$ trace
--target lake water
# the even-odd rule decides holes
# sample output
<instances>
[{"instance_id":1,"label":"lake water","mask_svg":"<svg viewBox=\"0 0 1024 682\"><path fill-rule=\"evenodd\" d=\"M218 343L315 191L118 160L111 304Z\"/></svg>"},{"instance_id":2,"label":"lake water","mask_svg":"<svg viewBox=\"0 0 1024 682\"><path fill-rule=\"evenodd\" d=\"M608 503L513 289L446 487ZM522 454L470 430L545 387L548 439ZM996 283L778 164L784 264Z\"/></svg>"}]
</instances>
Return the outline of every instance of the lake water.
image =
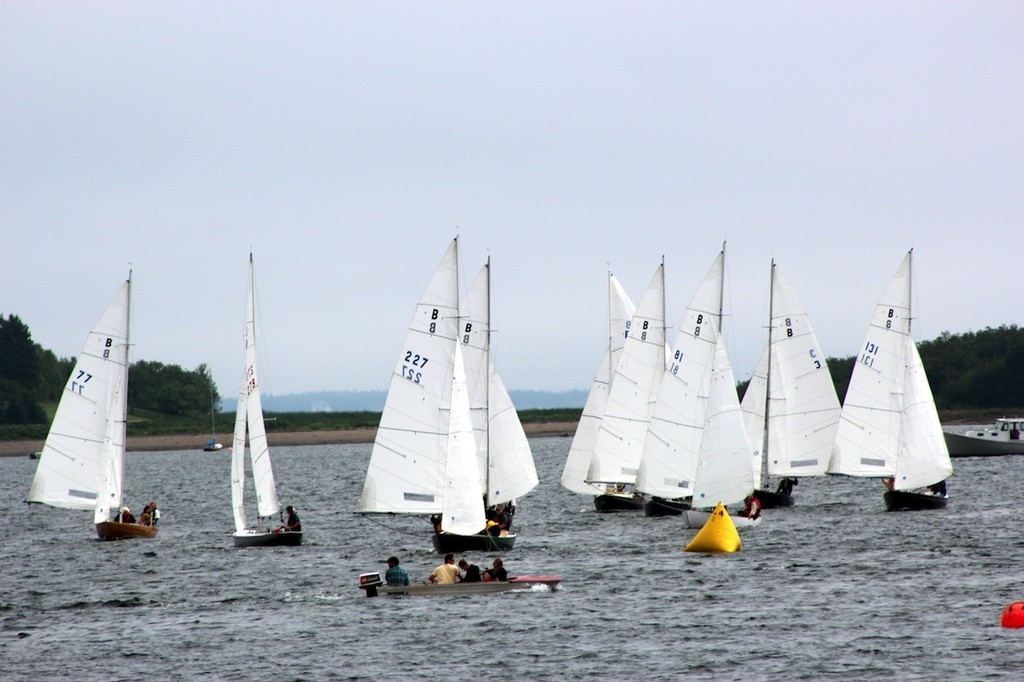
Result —
<instances>
[{"instance_id":1,"label":"lake water","mask_svg":"<svg viewBox=\"0 0 1024 682\"><path fill-rule=\"evenodd\" d=\"M1002 629L999 616L1007 604L1024 599L1024 540L1020 504L1024 483L1024 458L957 458L947 511L886 514L879 481L835 477L801 482L796 508L765 511L762 525L744 532L742 553L700 556L680 551L696 531L683 529L679 518L646 519L639 513L597 515L589 499L570 493L557 484L570 439L531 440L542 484L519 503L517 547L504 558L511 574L559 574L565 579L559 590L441 598L367 597L356 587L359 573L385 570L384 559L397 553L413 578L424 579L437 564L426 520L354 515L371 446L278 447L272 452L282 502L298 506L307 538L301 548L233 548L227 452L128 453L126 501L136 511L155 498L163 513L157 540L99 543L89 513L23 505L36 463L26 458L0 458L0 490L4 492L0 568L6 586L0 597L0 676L5 680L146 680L543 679L878 680L1024 680L1024 630ZM469 560L490 564L487 554Z\"/></svg>"}]
</instances>

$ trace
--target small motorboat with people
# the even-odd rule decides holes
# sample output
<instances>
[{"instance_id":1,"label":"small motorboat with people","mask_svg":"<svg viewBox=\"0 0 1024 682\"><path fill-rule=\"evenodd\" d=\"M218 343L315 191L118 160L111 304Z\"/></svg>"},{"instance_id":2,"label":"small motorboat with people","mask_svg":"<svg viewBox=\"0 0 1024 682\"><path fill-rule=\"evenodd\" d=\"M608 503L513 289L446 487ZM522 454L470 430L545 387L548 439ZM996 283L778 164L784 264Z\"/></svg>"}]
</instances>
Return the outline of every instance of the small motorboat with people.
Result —
<instances>
[{"instance_id":1,"label":"small motorboat with people","mask_svg":"<svg viewBox=\"0 0 1024 682\"><path fill-rule=\"evenodd\" d=\"M531 590L543 587L553 592L562 580L559 576L545 575L533 575L515 576L503 581L458 582L450 584L442 584L427 582L412 583L407 585L389 585L384 582L379 572L361 573L359 580L359 588L365 591L367 597L374 597L380 595L400 595L425 596L492 594L518 590Z\"/></svg>"},{"instance_id":2,"label":"small motorboat with people","mask_svg":"<svg viewBox=\"0 0 1024 682\"><path fill-rule=\"evenodd\" d=\"M1024 440L1021 435L1024 430L1024 417L997 418L991 427L983 428L972 428L962 432L953 431L948 427L944 427L944 436L950 457L1009 455L1024 455Z\"/></svg>"}]
</instances>

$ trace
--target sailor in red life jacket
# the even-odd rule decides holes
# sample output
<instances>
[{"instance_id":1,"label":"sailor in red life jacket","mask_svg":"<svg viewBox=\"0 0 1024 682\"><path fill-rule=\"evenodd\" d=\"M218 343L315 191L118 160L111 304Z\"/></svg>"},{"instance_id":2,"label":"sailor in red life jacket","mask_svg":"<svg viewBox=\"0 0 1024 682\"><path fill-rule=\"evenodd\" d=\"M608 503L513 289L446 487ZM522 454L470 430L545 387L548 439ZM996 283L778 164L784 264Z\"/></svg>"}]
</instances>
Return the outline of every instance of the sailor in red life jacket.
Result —
<instances>
[{"instance_id":1,"label":"sailor in red life jacket","mask_svg":"<svg viewBox=\"0 0 1024 682\"><path fill-rule=\"evenodd\" d=\"M758 499L754 495L750 495L745 499L746 507L739 515L752 520L759 518L761 510L761 505Z\"/></svg>"}]
</instances>

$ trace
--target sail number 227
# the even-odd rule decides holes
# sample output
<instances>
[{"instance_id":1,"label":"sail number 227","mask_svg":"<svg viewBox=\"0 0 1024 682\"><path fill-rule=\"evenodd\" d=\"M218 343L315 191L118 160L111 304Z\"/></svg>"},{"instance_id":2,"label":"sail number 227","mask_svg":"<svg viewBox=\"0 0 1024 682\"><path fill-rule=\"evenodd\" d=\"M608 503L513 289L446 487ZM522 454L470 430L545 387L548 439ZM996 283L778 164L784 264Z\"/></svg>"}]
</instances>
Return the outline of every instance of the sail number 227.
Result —
<instances>
[{"instance_id":1,"label":"sail number 227","mask_svg":"<svg viewBox=\"0 0 1024 682\"><path fill-rule=\"evenodd\" d=\"M422 374L421 370L427 366L428 358L412 351L406 351L401 371L404 378L418 384L422 381Z\"/></svg>"}]
</instances>

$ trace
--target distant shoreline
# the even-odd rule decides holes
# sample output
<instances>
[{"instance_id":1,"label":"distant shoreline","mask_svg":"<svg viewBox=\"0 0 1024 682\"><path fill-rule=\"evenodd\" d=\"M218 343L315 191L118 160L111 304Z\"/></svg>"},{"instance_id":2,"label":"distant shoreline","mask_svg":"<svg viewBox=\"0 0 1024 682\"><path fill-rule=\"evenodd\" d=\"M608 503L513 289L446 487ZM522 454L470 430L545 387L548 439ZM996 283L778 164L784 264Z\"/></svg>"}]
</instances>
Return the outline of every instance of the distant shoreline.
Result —
<instances>
[{"instance_id":1,"label":"distant shoreline","mask_svg":"<svg viewBox=\"0 0 1024 682\"><path fill-rule=\"evenodd\" d=\"M376 428L362 428L358 429L282 432L268 432L268 440L271 446L318 445L364 443L372 443L376 433ZM160 451L201 450L209 440L209 434L192 435L129 436L127 440L127 452L150 451ZM524 423L524 429L528 437L572 437L575 432L578 422ZM20 440L16 441L0 441L0 457L26 456L43 448L43 440ZM230 434L225 434L225 440L221 441L226 447L230 445Z\"/></svg>"}]
</instances>

